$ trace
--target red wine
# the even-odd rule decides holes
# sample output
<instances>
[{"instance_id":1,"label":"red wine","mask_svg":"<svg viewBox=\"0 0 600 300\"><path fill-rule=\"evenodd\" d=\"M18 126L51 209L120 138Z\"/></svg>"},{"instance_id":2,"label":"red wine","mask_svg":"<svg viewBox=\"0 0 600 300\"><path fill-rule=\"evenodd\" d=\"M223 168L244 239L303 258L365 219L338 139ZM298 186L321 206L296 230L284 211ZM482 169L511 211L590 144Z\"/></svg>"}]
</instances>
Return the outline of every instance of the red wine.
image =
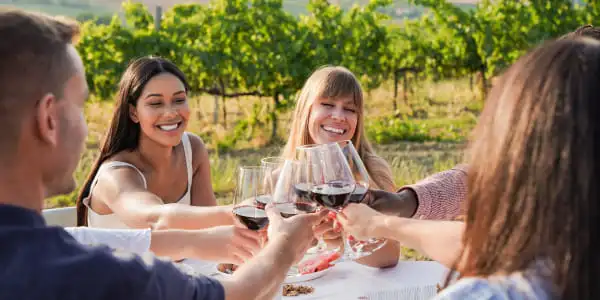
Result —
<instances>
[{"instance_id":1,"label":"red wine","mask_svg":"<svg viewBox=\"0 0 600 300\"><path fill-rule=\"evenodd\" d=\"M277 209L279 210L282 217L287 218L292 217L298 214L307 213L311 213L316 211L316 203L312 202L297 202L295 203L290 202L286 203L280 203L276 204Z\"/></svg>"},{"instance_id":2,"label":"red wine","mask_svg":"<svg viewBox=\"0 0 600 300\"><path fill-rule=\"evenodd\" d=\"M248 229L253 230L260 230L268 224L268 218L266 214L265 210L259 208L255 206L240 206L234 208L233 213Z\"/></svg>"},{"instance_id":3,"label":"red wine","mask_svg":"<svg viewBox=\"0 0 600 300\"><path fill-rule=\"evenodd\" d=\"M313 199L320 204L326 207L334 209L342 208L345 204L349 201L350 195L354 189L354 184L352 183L339 181L335 181L325 184L317 185L312 189Z\"/></svg>"},{"instance_id":4,"label":"red wine","mask_svg":"<svg viewBox=\"0 0 600 300\"><path fill-rule=\"evenodd\" d=\"M367 188L361 185L356 185L355 189L351 194L349 202L352 203L360 203L363 199L367 191Z\"/></svg>"},{"instance_id":5,"label":"red wine","mask_svg":"<svg viewBox=\"0 0 600 300\"><path fill-rule=\"evenodd\" d=\"M255 198L255 202L256 206L262 209L264 209L265 208L267 204L272 202L272 197L269 195L260 195Z\"/></svg>"},{"instance_id":6,"label":"red wine","mask_svg":"<svg viewBox=\"0 0 600 300\"><path fill-rule=\"evenodd\" d=\"M309 185L306 183L298 183L294 185L294 191L298 197L299 197L307 201L311 201L312 200L311 198Z\"/></svg>"},{"instance_id":7,"label":"red wine","mask_svg":"<svg viewBox=\"0 0 600 300\"><path fill-rule=\"evenodd\" d=\"M296 202L295 205L297 210L306 213L312 213L316 212L317 208L317 204L315 202L311 201L309 202Z\"/></svg>"}]
</instances>

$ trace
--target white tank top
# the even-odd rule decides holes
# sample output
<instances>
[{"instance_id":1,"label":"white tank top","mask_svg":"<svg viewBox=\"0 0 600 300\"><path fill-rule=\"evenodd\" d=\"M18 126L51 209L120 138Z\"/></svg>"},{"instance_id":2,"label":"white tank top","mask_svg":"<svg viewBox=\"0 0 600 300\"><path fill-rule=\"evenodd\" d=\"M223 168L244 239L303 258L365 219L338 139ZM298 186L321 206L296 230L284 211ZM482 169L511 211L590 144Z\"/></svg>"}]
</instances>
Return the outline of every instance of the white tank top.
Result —
<instances>
[{"instance_id":1,"label":"white tank top","mask_svg":"<svg viewBox=\"0 0 600 300\"><path fill-rule=\"evenodd\" d=\"M93 189L96 184L101 172L107 169L122 167L130 167L139 173L144 183L144 186L147 190L147 182L142 172L138 168L131 164L125 162L115 161L106 162L101 165L91 185L89 194L83 201L84 205L86 205L88 209L87 219L88 223L88 227L119 229L127 229L131 228L121 221L114 213L108 214L97 214L91 207L90 200ZM187 189L185 194L176 203L191 205L191 189L193 172L192 163L192 152L191 145L186 131L182 137L187 174Z\"/></svg>"}]
</instances>

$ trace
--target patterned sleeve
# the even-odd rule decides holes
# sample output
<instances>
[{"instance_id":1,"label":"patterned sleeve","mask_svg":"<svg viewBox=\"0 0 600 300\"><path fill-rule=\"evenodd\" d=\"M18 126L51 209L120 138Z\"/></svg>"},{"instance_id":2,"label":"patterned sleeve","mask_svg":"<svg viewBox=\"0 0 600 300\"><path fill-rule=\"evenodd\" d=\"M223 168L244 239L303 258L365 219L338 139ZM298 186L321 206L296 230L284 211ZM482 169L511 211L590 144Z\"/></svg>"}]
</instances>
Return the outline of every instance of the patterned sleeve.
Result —
<instances>
[{"instance_id":1,"label":"patterned sleeve","mask_svg":"<svg viewBox=\"0 0 600 300\"><path fill-rule=\"evenodd\" d=\"M497 300L512 299L505 297L508 295L501 288L490 284L487 280L480 278L469 278L460 280L442 291L433 300Z\"/></svg>"},{"instance_id":2,"label":"patterned sleeve","mask_svg":"<svg viewBox=\"0 0 600 300\"><path fill-rule=\"evenodd\" d=\"M467 194L467 165L458 165L449 170L434 174L412 185L404 186L399 190L410 189L417 195L418 207L413 218L437 220L452 220L463 213L462 204L466 198Z\"/></svg>"},{"instance_id":3,"label":"patterned sleeve","mask_svg":"<svg viewBox=\"0 0 600 300\"><path fill-rule=\"evenodd\" d=\"M433 300L519 300L552 299L549 286L538 278L530 278L526 277L521 274L513 274L509 276L497 276L487 278L475 277L461 279L440 292Z\"/></svg>"}]
</instances>

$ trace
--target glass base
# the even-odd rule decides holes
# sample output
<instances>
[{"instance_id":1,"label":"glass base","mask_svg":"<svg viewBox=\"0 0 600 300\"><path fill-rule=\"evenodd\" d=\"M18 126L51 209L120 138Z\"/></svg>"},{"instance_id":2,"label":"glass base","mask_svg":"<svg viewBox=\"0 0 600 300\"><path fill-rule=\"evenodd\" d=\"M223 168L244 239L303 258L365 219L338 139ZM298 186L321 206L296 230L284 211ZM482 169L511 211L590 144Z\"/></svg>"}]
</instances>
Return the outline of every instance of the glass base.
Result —
<instances>
[{"instance_id":1,"label":"glass base","mask_svg":"<svg viewBox=\"0 0 600 300\"><path fill-rule=\"evenodd\" d=\"M348 249L345 254L347 257L354 260L371 255L383 247L387 244L387 239L372 238L368 240L364 241L356 240L351 238L345 237L346 243Z\"/></svg>"}]
</instances>

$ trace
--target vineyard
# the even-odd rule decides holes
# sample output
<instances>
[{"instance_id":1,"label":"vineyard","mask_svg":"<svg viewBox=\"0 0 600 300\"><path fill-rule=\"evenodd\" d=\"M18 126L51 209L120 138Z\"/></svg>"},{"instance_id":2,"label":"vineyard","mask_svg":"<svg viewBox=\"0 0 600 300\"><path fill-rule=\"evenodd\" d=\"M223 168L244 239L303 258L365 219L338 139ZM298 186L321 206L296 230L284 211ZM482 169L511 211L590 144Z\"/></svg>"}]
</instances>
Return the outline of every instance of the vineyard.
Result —
<instances>
[{"instance_id":1,"label":"vineyard","mask_svg":"<svg viewBox=\"0 0 600 300\"><path fill-rule=\"evenodd\" d=\"M257 124L271 124L273 139L277 134L277 115L293 106L293 97L310 73L318 67L326 64L343 65L356 73L367 91L375 89L387 82L392 82L394 94L388 111L396 113L400 102L406 99L414 81L469 77L471 88L478 90L481 99L490 85L490 79L532 46L546 39L561 35L593 20L600 14L600 6L593 2L582 6L573 4L570 0L537 0L525 1L503 0L480 2L475 9L465 10L444 0L414 0L413 3L427 8L429 12L418 19L398 23L390 21L382 11L393 2L387 0L372 0L368 4L345 10L324 0L311 0L308 7L309 14L296 17L285 11L281 0L214 0L209 5L189 4L175 5L158 20L142 4L129 2L123 5L125 23L116 14L110 24L104 25L90 21L85 23L79 48L88 72L88 79L92 93L99 99L110 99L116 90L117 83L128 62L135 57L152 54L165 57L177 63L188 76L193 94L214 95L214 123L219 122L219 110L223 118L227 118L227 101L249 95L259 97L269 106L268 113L252 116L238 124L232 135L242 135Z\"/></svg>"},{"instance_id":2,"label":"vineyard","mask_svg":"<svg viewBox=\"0 0 600 300\"><path fill-rule=\"evenodd\" d=\"M159 55L174 61L186 74L191 86L193 117L187 129L200 135L210 149L213 187L220 200L226 202L232 189L234 171L239 164L258 163L260 157L276 154L285 136L295 95L313 70L325 64L345 66L358 75L366 92L366 132L381 155L391 164L397 185L411 183L433 172L450 168L461 159L462 143L475 123L486 93L494 77L532 46L590 23L600 15L600 4L592 2L579 6L568 0L537 0L523 1L505 0L481 1L474 9L465 9L443 0L411 0L413 5L421 5L427 13L420 17L398 23L384 14L392 1L372 0L366 5L343 9L324 0L311 0L306 15L295 16L284 9L281 0L214 0L208 5L176 5L165 11L159 20L142 4L131 2L123 4L122 16L115 14L107 24L91 20L84 23L78 48L83 58L93 99L86 109L90 132L87 149L76 173L77 181L81 183L87 174L112 112L112 100L122 73L130 60L143 55ZM73 205L75 194L49 199L48 206ZM436 144L432 147L398 141L439 142L459 142L452 145Z\"/></svg>"}]
</instances>

